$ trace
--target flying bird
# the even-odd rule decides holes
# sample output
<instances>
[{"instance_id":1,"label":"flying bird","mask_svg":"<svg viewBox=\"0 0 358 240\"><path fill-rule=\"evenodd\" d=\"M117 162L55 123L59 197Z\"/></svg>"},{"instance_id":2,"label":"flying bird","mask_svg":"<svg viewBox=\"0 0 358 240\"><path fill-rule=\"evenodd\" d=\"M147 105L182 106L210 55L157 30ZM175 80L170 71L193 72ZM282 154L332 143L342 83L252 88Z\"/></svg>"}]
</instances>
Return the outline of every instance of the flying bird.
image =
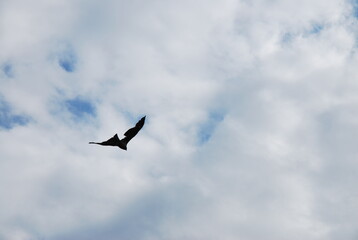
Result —
<instances>
[{"instance_id":1,"label":"flying bird","mask_svg":"<svg viewBox=\"0 0 358 240\"><path fill-rule=\"evenodd\" d=\"M124 137L125 136L123 139L119 139L118 135L116 134L111 138L106 141L100 142L89 142L89 144L97 144L105 146L117 146L122 149L125 150L127 150L127 145L130 140L135 136L136 136L143 126L144 125L146 116L145 116L139 120L133 128L131 128L124 133Z\"/></svg>"}]
</instances>

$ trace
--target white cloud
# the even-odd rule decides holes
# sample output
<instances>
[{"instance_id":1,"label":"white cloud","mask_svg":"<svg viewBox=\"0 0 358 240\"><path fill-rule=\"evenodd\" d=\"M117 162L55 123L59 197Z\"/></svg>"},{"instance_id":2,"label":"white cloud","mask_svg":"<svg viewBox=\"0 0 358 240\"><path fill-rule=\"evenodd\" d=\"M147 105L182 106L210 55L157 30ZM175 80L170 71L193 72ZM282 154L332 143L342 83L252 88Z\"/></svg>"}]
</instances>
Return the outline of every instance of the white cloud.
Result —
<instances>
[{"instance_id":1,"label":"white cloud","mask_svg":"<svg viewBox=\"0 0 358 240\"><path fill-rule=\"evenodd\" d=\"M122 1L35 1L30 4L20 0L1 2L0 66L11 66L11 76L0 70L0 97L8 102L13 115L29 116L31 120L24 125L0 130L0 205L2 210L0 218L0 238L13 240L32 239L248 239L355 239L358 235L357 221L358 193L355 186L358 154L355 144L358 135L357 116L357 59L356 48L357 24L350 1L232 1ZM127 152L114 148L87 145L89 141L104 140L131 127L143 115L147 115L147 121L142 131L130 142ZM93 114L75 114L81 109L71 110L63 103L75 99L83 99L94 108ZM58 62L63 58L76 66L69 72Z\"/></svg>"}]
</instances>

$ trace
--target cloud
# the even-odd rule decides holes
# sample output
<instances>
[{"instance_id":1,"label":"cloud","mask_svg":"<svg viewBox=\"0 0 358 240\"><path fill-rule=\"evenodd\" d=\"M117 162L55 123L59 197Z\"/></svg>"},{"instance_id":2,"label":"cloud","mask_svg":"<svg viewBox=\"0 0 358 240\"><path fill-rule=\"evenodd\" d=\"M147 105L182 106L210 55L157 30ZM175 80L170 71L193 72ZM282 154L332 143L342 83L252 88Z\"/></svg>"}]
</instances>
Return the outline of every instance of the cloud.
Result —
<instances>
[{"instance_id":1,"label":"cloud","mask_svg":"<svg viewBox=\"0 0 358 240\"><path fill-rule=\"evenodd\" d=\"M0 238L9 239L233 239L357 239L357 204L356 177L357 99L357 71L355 3L350 1L231 1L134 1L36 1L30 4L20 0L2 2L3 35L0 42L1 84L0 120L2 127L0 138ZM146 124L136 138L130 142L127 153L116 148L91 146L88 142L122 134L144 115L148 115Z\"/></svg>"}]
</instances>

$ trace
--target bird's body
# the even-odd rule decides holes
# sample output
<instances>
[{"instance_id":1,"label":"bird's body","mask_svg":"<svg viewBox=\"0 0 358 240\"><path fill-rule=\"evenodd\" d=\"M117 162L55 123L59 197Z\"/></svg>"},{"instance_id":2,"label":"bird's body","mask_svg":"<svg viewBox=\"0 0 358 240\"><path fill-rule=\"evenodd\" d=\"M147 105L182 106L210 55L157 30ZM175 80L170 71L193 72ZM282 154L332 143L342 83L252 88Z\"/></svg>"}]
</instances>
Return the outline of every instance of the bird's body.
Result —
<instances>
[{"instance_id":1,"label":"bird's body","mask_svg":"<svg viewBox=\"0 0 358 240\"><path fill-rule=\"evenodd\" d=\"M146 116L145 116L139 120L133 128L131 128L124 133L125 137L123 139L119 139L118 135L116 134L111 138L106 141L100 142L89 142L89 144L97 144L105 146L116 146L124 150L127 150L127 145L130 140L135 136L136 136L143 126L144 125Z\"/></svg>"},{"instance_id":2,"label":"bird's body","mask_svg":"<svg viewBox=\"0 0 358 240\"><path fill-rule=\"evenodd\" d=\"M117 134L114 135L114 136L106 141L102 142L89 142L89 144L97 144L105 146L117 146L122 149L125 150L127 150L127 144L124 140L123 142L124 139L120 140Z\"/></svg>"}]
</instances>

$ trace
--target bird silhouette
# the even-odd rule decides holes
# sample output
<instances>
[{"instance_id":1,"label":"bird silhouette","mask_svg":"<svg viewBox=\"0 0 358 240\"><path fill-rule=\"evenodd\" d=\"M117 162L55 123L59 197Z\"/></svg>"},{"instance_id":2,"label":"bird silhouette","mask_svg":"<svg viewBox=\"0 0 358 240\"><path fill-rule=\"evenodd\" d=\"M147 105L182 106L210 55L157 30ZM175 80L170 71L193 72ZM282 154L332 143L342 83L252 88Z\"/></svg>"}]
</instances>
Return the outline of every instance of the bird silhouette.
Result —
<instances>
[{"instance_id":1,"label":"bird silhouette","mask_svg":"<svg viewBox=\"0 0 358 240\"><path fill-rule=\"evenodd\" d=\"M97 144L105 146L117 146L122 149L125 150L127 150L127 145L130 140L135 136L136 136L143 126L144 125L146 116L144 116L138 121L134 127L127 130L124 134L125 137L123 139L119 139L118 135L116 134L111 138L106 141L100 142L89 142L89 144Z\"/></svg>"}]
</instances>

